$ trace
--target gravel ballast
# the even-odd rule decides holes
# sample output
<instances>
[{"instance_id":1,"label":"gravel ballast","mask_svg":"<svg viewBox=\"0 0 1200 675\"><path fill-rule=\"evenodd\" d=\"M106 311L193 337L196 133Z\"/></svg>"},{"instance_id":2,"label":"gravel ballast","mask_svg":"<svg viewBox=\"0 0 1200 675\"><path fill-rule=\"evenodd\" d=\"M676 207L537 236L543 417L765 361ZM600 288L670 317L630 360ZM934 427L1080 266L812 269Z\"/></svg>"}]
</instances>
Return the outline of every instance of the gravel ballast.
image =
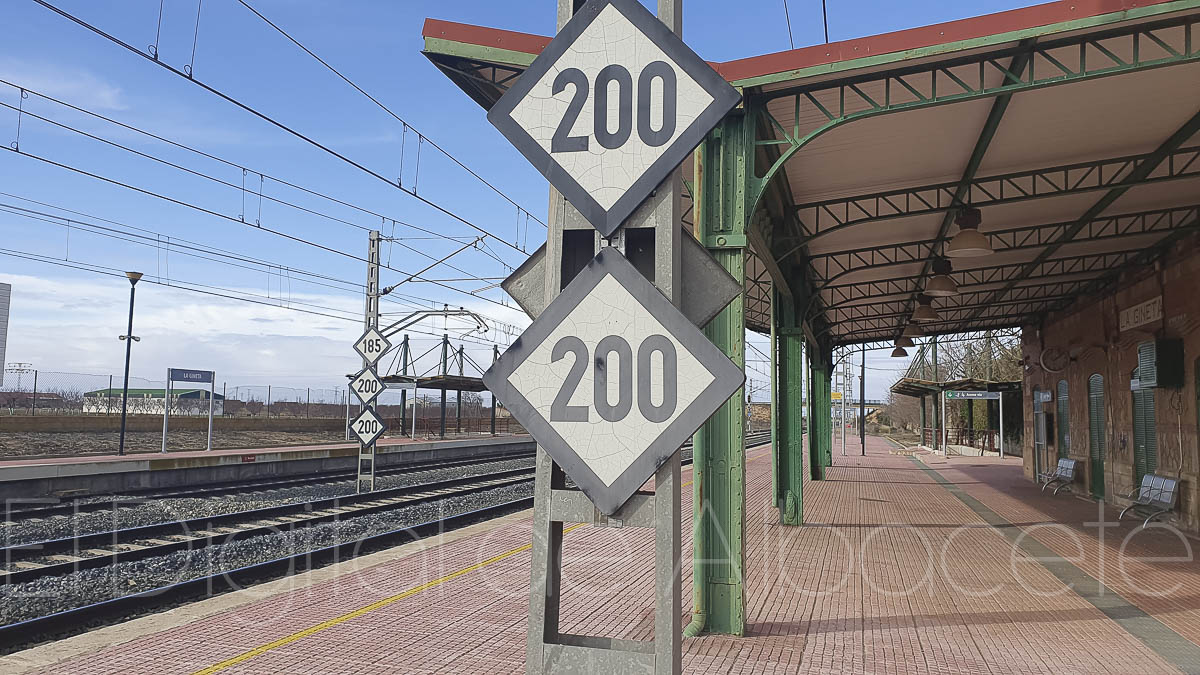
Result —
<instances>
[{"instance_id":1,"label":"gravel ballast","mask_svg":"<svg viewBox=\"0 0 1200 675\"><path fill-rule=\"evenodd\" d=\"M55 577L43 578L22 584L0 586L0 623L7 624L31 619L134 593L145 591L246 566L359 539L530 496L533 492L532 482L469 495L452 496L435 502L410 505L380 514L366 515L289 532L280 532L173 554Z\"/></svg>"},{"instance_id":2,"label":"gravel ballast","mask_svg":"<svg viewBox=\"0 0 1200 675\"><path fill-rule=\"evenodd\" d=\"M333 482L196 498L97 497L79 500L83 502L103 501L119 503L123 508L33 520L20 520L0 525L0 540L3 546L13 546L120 529L237 512L349 495L354 493L354 480L341 480ZM401 473L376 477L376 489L384 489L494 473L533 466L534 459L524 458Z\"/></svg>"}]
</instances>

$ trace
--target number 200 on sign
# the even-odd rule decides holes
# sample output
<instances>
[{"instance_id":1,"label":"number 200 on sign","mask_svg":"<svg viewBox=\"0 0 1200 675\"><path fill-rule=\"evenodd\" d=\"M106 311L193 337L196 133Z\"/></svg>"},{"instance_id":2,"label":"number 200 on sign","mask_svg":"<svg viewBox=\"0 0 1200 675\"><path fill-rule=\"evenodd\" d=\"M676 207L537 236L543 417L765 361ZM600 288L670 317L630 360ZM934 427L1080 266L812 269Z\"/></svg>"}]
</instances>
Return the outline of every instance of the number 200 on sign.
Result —
<instances>
[{"instance_id":1,"label":"number 200 on sign","mask_svg":"<svg viewBox=\"0 0 1200 675\"><path fill-rule=\"evenodd\" d=\"M677 123L677 76L672 66L663 61L655 61L644 67L639 75L636 94L638 138L651 147L661 147L674 136ZM593 101L594 137L603 148L611 150L623 147L632 135L634 112L634 97L632 76L626 67L611 63L598 72L594 86ZM590 137L569 135L588 100L590 87L586 73L577 68L568 68L559 73L553 83L552 94L559 95L570 85L575 88L570 103L551 140L551 153L589 151ZM651 115L654 80L661 82L662 121L658 130L653 129ZM610 85L616 84L617 103L615 107L617 115L616 131L610 131L609 110Z\"/></svg>"},{"instance_id":2,"label":"number 200 on sign","mask_svg":"<svg viewBox=\"0 0 1200 675\"><path fill-rule=\"evenodd\" d=\"M636 381L636 400L639 412L649 422L660 423L672 418L678 403L678 377L677 354L674 343L664 335L655 334L647 337L639 345L635 363L632 348L626 339L618 335L609 335L600 340L596 347L594 359L589 358L588 348L578 336L564 336L555 343L551 355L553 363L563 359L569 353L574 356L574 362L551 405L550 420L564 422L589 422L591 406L604 421L619 422L628 416L634 403ZM589 364L593 364L593 406L569 404L579 386ZM652 400L651 387L655 372L652 360L655 353L661 356L662 400L656 405ZM609 378L614 378L617 385L617 401L610 401ZM611 367L613 353L618 356L618 366L615 373Z\"/></svg>"}]
</instances>

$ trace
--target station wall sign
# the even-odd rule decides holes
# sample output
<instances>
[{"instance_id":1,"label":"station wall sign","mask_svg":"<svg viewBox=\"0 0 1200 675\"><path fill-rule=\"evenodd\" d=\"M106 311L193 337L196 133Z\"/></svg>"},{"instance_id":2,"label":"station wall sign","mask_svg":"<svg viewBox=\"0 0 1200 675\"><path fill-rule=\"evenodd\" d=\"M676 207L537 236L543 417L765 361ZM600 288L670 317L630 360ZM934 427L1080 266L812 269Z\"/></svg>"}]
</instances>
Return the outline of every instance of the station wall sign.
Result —
<instances>
[{"instance_id":1,"label":"station wall sign","mask_svg":"<svg viewBox=\"0 0 1200 675\"><path fill-rule=\"evenodd\" d=\"M213 382L214 375L214 371L196 370L190 369L168 368L168 379L173 382L181 382L204 383L209 384Z\"/></svg>"},{"instance_id":2,"label":"station wall sign","mask_svg":"<svg viewBox=\"0 0 1200 675\"><path fill-rule=\"evenodd\" d=\"M946 399L998 400L1002 397L1000 392L980 391L972 391L967 390L963 391L945 391Z\"/></svg>"},{"instance_id":3,"label":"station wall sign","mask_svg":"<svg viewBox=\"0 0 1200 675\"><path fill-rule=\"evenodd\" d=\"M488 114L488 119L580 212L604 237L610 237L630 214L668 176L739 101L741 95L637 0L592 0L583 5Z\"/></svg>"},{"instance_id":4,"label":"station wall sign","mask_svg":"<svg viewBox=\"0 0 1200 675\"><path fill-rule=\"evenodd\" d=\"M721 352L615 248L604 248L483 376L484 383L594 503L599 510L611 516L685 442L701 424L744 384L744 371Z\"/></svg>"}]
</instances>

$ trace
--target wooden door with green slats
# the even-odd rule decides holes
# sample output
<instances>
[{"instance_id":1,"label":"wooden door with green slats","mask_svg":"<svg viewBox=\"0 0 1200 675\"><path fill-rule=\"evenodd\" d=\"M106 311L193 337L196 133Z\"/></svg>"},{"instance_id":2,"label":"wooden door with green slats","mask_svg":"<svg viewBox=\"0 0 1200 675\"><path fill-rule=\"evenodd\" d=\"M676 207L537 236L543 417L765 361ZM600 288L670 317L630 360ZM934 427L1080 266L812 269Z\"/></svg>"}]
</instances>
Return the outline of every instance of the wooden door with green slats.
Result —
<instances>
[{"instance_id":1,"label":"wooden door with green slats","mask_svg":"<svg viewBox=\"0 0 1200 675\"><path fill-rule=\"evenodd\" d=\"M1070 432L1069 417L1069 388L1066 380L1059 380L1057 394L1057 422L1058 426L1057 441L1057 456L1060 460L1069 457Z\"/></svg>"},{"instance_id":2,"label":"wooden door with green slats","mask_svg":"<svg viewBox=\"0 0 1200 675\"><path fill-rule=\"evenodd\" d=\"M1155 390L1149 387L1143 388L1139 387L1132 392L1133 403L1134 455L1135 484L1140 484L1143 476L1156 470L1157 464L1157 438L1155 400ZM1134 370L1132 378L1139 381L1139 368Z\"/></svg>"},{"instance_id":3,"label":"wooden door with green slats","mask_svg":"<svg viewBox=\"0 0 1200 675\"><path fill-rule=\"evenodd\" d=\"M1092 496L1102 500L1105 496L1105 484L1104 467L1106 452L1106 419L1104 381L1100 374L1093 374L1089 380L1088 394L1089 408L1089 452L1091 471L1090 479Z\"/></svg>"}]
</instances>

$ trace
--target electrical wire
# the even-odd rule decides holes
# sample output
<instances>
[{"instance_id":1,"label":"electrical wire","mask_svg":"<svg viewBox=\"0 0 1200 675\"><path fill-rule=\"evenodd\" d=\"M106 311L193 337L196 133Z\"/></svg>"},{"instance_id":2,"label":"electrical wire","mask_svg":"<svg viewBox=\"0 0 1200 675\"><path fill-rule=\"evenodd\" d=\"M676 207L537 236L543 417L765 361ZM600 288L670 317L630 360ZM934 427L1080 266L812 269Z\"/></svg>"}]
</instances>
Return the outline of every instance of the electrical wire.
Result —
<instances>
[{"instance_id":1,"label":"electrical wire","mask_svg":"<svg viewBox=\"0 0 1200 675\"><path fill-rule=\"evenodd\" d=\"M522 254L527 254L525 250L492 233L441 205L417 194L415 190L408 190L392 180L331 148L217 89L149 55L116 37L44 0L32 0L36 3L125 49L134 53L192 83L281 130L317 148L375 178L403 192L450 217Z\"/></svg>"},{"instance_id":2,"label":"electrical wire","mask_svg":"<svg viewBox=\"0 0 1200 675\"><path fill-rule=\"evenodd\" d=\"M369 264L367 259L294 235L259 224L251 224L239 219L210 209L127 183L19 149L8 147L8 151L101 181L105 182L220 218L279 236L283 238L341 256ZM414 280L435 285L507 308L507 304L450 285L423 278L414 278ZM381 265L381 267L406 276L414 276L394 267Z\"/></svg>"},{"instance_id":3,"label":"electrical wire","mask_svg":"<svg viewBox=\"0 0 1200 675\"><path fill-rule=\"evenodd\" d=\"M417 129L384 104L291 35L244 0L237 0L256 16L353 88L408 129L414 131L423 142L430 145L526 215L545 227L545 223L497 188Z\"/></svg>"}]
</instances>

